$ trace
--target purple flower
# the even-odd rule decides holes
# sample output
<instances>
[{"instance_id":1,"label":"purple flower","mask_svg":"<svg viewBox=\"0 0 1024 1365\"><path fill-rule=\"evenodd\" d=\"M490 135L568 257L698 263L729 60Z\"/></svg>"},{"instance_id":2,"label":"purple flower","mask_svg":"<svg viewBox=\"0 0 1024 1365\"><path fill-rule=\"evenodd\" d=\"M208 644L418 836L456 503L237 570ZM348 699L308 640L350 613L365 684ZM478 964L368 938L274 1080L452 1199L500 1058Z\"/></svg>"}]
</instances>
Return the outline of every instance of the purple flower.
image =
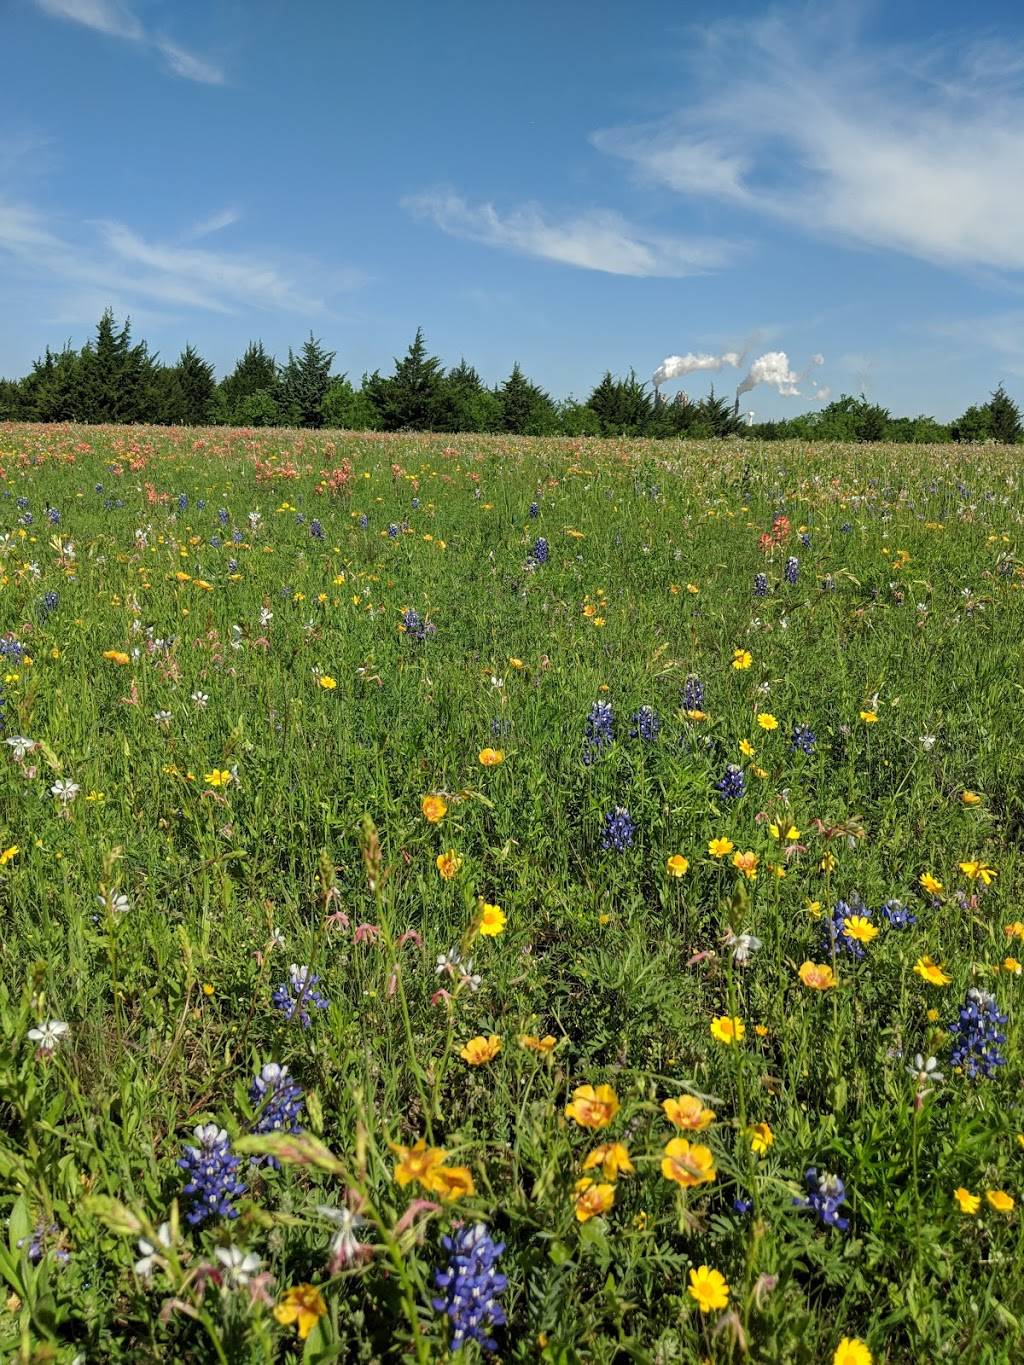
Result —
<instances>
[{"instance_id":1,"label":"purple flower","mask_svg":"<svg viewBox=\"0 0 1024 1365\"><path fill-rule=\"evenodd\" d=\"M444 1269L435 1272L434 1282L441 1295L433 1299L434 1308L448 1317L451 1327L450 1351L457 1352L471 1339L477 1341L484 1351L496 1351L496 1344L489 1334L494 1327L504 1325L507 1319L503 1307L496 1299L507 1287L507 1277L496 1269L496 1265L505 1245L493 1241L485 1224L481 1222L459 1229L440 1241L450 1256Z\"/></svg>"},{"instance_id":2,"label":"purple flower","mask_svg":"<svg viewBox=\"0 0 1024 1365\"><path fill-rule=\"evenodd\" d=\"M734 800L741 798L745 791L745 780L743 770L735 764L728 764L722 777L715 785L716 789L727 799Z\"/></svg>"},{"instance_id":3,"label":"purple flower","mask_svg":"<svg viewBox=\"0 0 1024 1365\"><path fill-rule=\"evenodd\" d=\"M1006 1036L1002 1027L1007 1023L1007 1015L1000 1012L994 995L976 988L970 988L957 1017L949 1031L954 1042L950 1060L953 1066L962 1067L968 1077L974 1078L980 1075L991 1080L997 1068L1006 1064L1006 1059L1000 1050Z\"/></svg>"},{"instance_id":4,"label":"purple flower","mask_svg":"<svg viewBox=\"0 0 1024 1365\"><path fill-rule=\"evenodd\" d=\"M625 807L618 806L604 817L605 829L602 846L606 850L613 850L621 853L632 847L635 827L628 811Z\"/></svg>"},{"instance_id":5,"label":"purple flower","mask_svg":"<svg viewBox=\"0 0 1024 1365\"><path fill-rule=\"evenodd\" d=\"M206 1124L195 1128L194 1133L198 1146L186 1146L186 1153L176 1164L190 1176L181 1193L191 1198L192 1206L187 1215L188 1222L194 1227L212 1217L221 1216L231 1219L238 1217L238 1211L231 1201L246 1192L246 1186L235 1178L241 1159L233 1153L226 1131L215 1124Z\"/></svg>"},{"instance_id":6,"label":"purple flower","mask_svg":"<svg viewBox=\"0 0 1024 1365\"><path fill-rule=\"evenodd\" d=\"M812 1167L805 1172L805 1179L809 1193L808 1197L794 1199L794 1206L812 1209L826 1226L835 1227L842 1232L849 1228L849 1220L839 1215L839 1209L845 1202L845 1185L840 1177L826 1173L819 1174L816 1168Z\"/></svg>"},{"instance_id":7,"label":"purple flower","mask_svg":"<svg viewBox=\"0 0 1024 1365\"><path fill-rule=\"evenodd\" d=\"M308 966L293 964L289 967L289 980L279 985L273 992L272 1001L275 1007L284 1012L289 1023L297 1014L303 1028L309 1028L311 1024L308 1009L309 1005L322 1010L329 1008L329 1001L315 989L320 977L312 973Z\"/></svg>"},{"instance_id":8,"label":"purple flower","mask_svg":"<svg viewBox=\"0 0 1024 1365\"><path fill-rule=\"evenodd\" d=\"M632 716L631 738L638 739L647 742L652 742L657 739L660 729L660 721L653 707L644 704Z\"/></svg>"},{"instance_id":9,"label":"purple flower","mask_svg":"<svg viewBox=\"0 0 1024 1365\"><path fill-rule=\"evenodd\" d=\"M304 1105L304 1093L288 1073L288 1067L273 1062L265 1064L250 1086L249 1097L257 1112L257 1120L252 1131L257 1135L275 1132L297 1133L302 1131L299 1121ZM275 1168L280 1164L271 1156L268 1163ZM253 1162L257 1164L264 1159L254 1156Z\"/></svg>"}]
</instances>

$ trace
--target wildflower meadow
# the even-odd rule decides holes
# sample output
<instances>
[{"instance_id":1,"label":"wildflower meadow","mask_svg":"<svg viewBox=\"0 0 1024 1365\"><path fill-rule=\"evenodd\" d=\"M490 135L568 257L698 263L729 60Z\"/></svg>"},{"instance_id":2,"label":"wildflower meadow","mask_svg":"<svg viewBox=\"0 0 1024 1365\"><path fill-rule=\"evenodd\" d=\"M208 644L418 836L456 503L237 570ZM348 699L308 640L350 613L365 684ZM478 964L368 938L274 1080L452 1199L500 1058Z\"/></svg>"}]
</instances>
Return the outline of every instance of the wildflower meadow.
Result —
<instances>
[{"instance_id":1,"label":"wildflower meadow","mask_svg":"<svg viewBox=\"0 0 1024 1365\"><path fill-rule=\"evenodd\" d=\"M645 1362L1010 1362L1024 1360L1024 1119L1018 1001L1024 986L1024 653L1021 449L545 439L304 431L0 425L0 1359L30 1362Z\"/></svg>"}]
</instances>

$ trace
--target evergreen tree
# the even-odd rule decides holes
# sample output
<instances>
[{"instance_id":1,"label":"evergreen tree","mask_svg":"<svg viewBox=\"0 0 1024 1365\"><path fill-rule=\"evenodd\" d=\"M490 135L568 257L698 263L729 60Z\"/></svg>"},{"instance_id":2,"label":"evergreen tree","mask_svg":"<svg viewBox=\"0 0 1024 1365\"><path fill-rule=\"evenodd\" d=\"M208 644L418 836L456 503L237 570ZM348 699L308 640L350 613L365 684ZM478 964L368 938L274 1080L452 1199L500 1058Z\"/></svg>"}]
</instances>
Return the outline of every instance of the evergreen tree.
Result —
<instances>
[{"instance_id":1,"label":"evergreen tree","mask_svg":"<svg viewBox=\"0 0 1024 1365\"><path fill-rule=\"evenodd\" d=\"M241 409L246 400L258 393L263 393L275 407L274 421L277 420L276 405L272 397L278 385L278 367L274 358L265 350L262 341L250 342L231 374L225 377L218 386L217 407L220 420L241 425L255 425L242 420ZM256 407L265 411L266 404L262 401Z\"/></svg>"},{"instance_id":2,"label":"evergreen tree","mask_svg":"<svg viewBox=\"0 0 1024 1365\"><path fill-rule=\"evenodd\" d=\"M601 435L601 423L597 413L590 407L570 397L557 407L559 429L563 435L573 437Z\"/></svg>"},{"instance_id":3,"label":"evergreen tree","mask_svg":"<svg viewBox=\"0 0 1024 1365\"><path fill-rule=\"evenodd\" d=\"M511 373L497 391L497 396L501 406L501 426L504 431L516 434L533 435L553 434L558 428L558 415L555 406L547 393L527 379L516 361Z\"/></svg>"},{"instance_id":4,"label":"evergreen tree","mask_svg":"<svg viewBox=\"0 0 1024 1365\"><path fill-rule=\"evenodd\" d=\"M203 425L210 422L216 385L213 376L213 367L203 359L191 344L186 344L176 365L167 371L166 410L163 418L171 424L193 426Z\"/></svg>"},{"instance_id":5,"label":"evergreen tree","mask_svg":"<svg viewBox=\"0 0 1024 1365\"><path fill-rule=\"evenodd\" d=\"M82 400L81 367L78 354L68 342L59 354L47 347L44 357L34 362L32 371L21 384L23 409L30 420L53 422L73 420L78 416Z\"/></svg>"},{"instance_id":6,"label":"evergreen tree","mask_svg":"<svg viewBox=\"0 0 1024 1365\"><path fill-rule=\"evenodd\" d=\"M476 370L463 359L444 376L438 403L438 429L453 432L484 432L501 430L501 409L494 393L485 386Z\"/></svg>"},{"instance_id":7,"label":"evergreen tree","mask_svg":"<svg viewBox=\"0 0 1024 1365\"><path fill-rule=\"evenodd\" d=\"M386 431L407 430L426 431L440 429L445 415L444 373L440 360L428 354L422 331L420 327L404 358L395 360L395 370L392 376L384 378L377 372L364 381L364 389L380 416L381 428Z\"/></svg>"},{"instance_id":8,"label":"evergreen tree","mask_svg":"<svg viewBox=\"0 0 1024 1365\"><path fill-rule=\"evenodd\" d=\"M116 327L112 310L107 308L98 322L95 339L83 347L80 358L81 400L80 421L126 423L148 420L151 415L150 392L155 377L156 357L150 355L145 340L132 346L130 319L126 319L120 331Z\"/></svg>"},{"instance_id":9,"label":"evergreen tree","mask_svg":"<svg viewBox=\"0 0 1024 1365\"><path fill-rule=\"evenodd\" d=\"M988 405L982 406L973 405L952 423L950 429L953 440L959 443L982 442L992 438L991 423L991 415Z\"/></svg>"},{"instance_id":10,"label":"evergreen tree","mask_svg":"<svg viewBox=\"0 0 1024 1365\"><path fill-rule=\"evenodd\" d=\"M637 436L646 434L651 424L652 414L652 402L645 383L637 379L635 372L631 370L627 380L617 380L607 371L588 399L586 405L598 415L602 436Z\"/></svg>"},{"instance_id":11,"label":"evergreen tree","mask_svg":"<svg viewBox=\"0 0 1024 1365\"><path fill-rule=\"evenodd\" d=\"M343 374L332 379L321 406L322 423L324 427L354 430L373 430L379 425L379 416L369 397L362 389L356 390Z\"/></svg>"},{"instance_id":12,"label":"evergreen tree","mask_svg":"<svg viewBox=\"0 0 1024 1365\"><path fill-rule=\"evenodd\" d=\"M330 372L335 353L326 351L311 332L297 357L289 348L288 361L282 370L279 387L279 403L284 419L288 424L316 428L322 424L322 405L331 381Z\"/></svg>"},{"instance_id":13,"label":"evergreen tree","mask_svg":"<svg viewBox=\"0 0 1024 1365\"><path fill-rule=\"evenodd\" d=\"M1020 408L1008 397L1001 382L991 396L987 407L989 415L989 425L992 438L1000 443L1013 444L1019 441L1023 435Z\"/></svg>"}]
</instances>

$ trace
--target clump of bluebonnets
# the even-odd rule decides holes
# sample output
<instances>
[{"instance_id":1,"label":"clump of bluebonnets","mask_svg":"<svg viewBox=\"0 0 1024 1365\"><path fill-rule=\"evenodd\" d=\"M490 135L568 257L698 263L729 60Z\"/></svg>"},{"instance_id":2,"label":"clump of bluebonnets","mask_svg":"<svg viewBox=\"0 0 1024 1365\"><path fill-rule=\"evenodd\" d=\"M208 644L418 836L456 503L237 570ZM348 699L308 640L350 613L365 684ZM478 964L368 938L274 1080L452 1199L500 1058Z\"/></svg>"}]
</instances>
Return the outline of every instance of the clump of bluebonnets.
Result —
<instances>
[{"instance_id":1,"label":"clump of bluebonnets","mask_svg":"<svg viewBox=\"0 0 1024 1365\"><path fill-rule=\"evenodd\" d=\"M484 1351L491 1352L498 1348L490 1334L492 1329L505 1324L507 1316L497 1297L507 1288L507 1277L496 1268L505 1244L494 1242L485 1224L479 1223L457 1229L451 1236L443 1236L441 1242L449 1257L447 1266L435 1272L434 1285L442 1293L433 1299L434 1308L448 1317L451 1327L450 1349L454 1355L470 1340L476 1341Z\"/></svg>"},{"instance_id":2,"label":"clump of bluebonnets","mask_svg":"<svg viewBox=\"0 0 1024 1365\"><path fill-rule=\"evenodd\" d=\"M721 778L715 785L716 789L727 799L734 800L741 798L745 791L745 778L742 768L735 764L728 764Z\"/></svg>"},{"instance_id":3,"label":"clump of bluebonnets","mask_svg":"<svg viewBox=\"0 0 1024 1365\"><path fill-rule=\"evenodd\" d=\"M768 580L767 575L763 572L757 572L754 577L754 581L753 592L756 597L765 597L768 592Z\"/></svg>"},{"instance_id":4,"label":"clump of bluebonnets","mask_svg":"<svg viewBox=\"0 0 1024 1365\"><path fill-rule=\"evenodd\" d=\"M635 827L627 808L617 805L613 810L605 815L604 820L605 829L601 846L606 850L623 852L632 847Z\"/></svg>"},{"instance_id":5,"label":"clump of bluebonnets","mask_svg":"<svg viewBox=\"0 0 1024 1365\"><path fill-rule=\"evenodd\" d=\"M641 740L645 742L654 742L657 738L660 731L660 721L653 707L643 704L632 716L631 738Z\"/></svg>"},{"instance_id":6,"label":"clump of bluebonnets","mask_svg":"<svg viewBox=\"0 0 1024 1365\"><path fill-rule=\"evenodd\" d=\"M272 1062L264 1065L250 1086L249 1097L256 1111L257 1117L252 1132L259 1135L275 1132L298 1133L302 1131L299 1120L304 1106L304 1093L291 1076L286 1065ZM276 1168L280 1165L274 1157L268 1157L267 1162ZM252 1161L258 1165L264 1158L253 1157Z\"/></svg>"},{"instance_id":7,"label":"clump of bluebonnets","mask_svg":"<svg viewBox=\"0 0 1024 1365\"><path fill-rule=\"evenodd\" d=\"M403 613L401 626L405 634L418 642L422 643L427 637L435 632L436 628L433 623L424 620L415 608L408 608Z\"/></svg>"},{"instance_id":8,"label":"clump of bluebonnets","mask_svg":"<svg viewBox=\"0 0 1024 1365\"><path fill-rule=\"evenodd\" d=\"M582 753L582 761L587 766L593 763L603 750L611 745L614 739L614 711L611 702L598 700L593 703L585 723L585 734Z\"/></svg>"},{"instance_id":9,"label":"clump of bluebonnets","mask_svg":"<svg viewBox=\"0 0 1024 1365\"><path fill-rule=\"evenodd\" d=\"M881 908L881 913L891 927L901 929L913 926L917 923L917 919L903 903L897 899L893 898L884 903Z\"/></svg>"},{"instance_id":10,"label":"clump of bluebonnets","mask_svg":"<svg viewBox=\"0 0 1024 1365\"><path fill-rule=\"evenodd\" d=\"M949 1031L954 1044L950 1059L953 1066L962 1068L969 1078L980 1076L991 1079L995 1074L997 1068L1006 1064L1006 1059L1000 1049L1006 1037L1003 1027L1007 1021L1007 1015L1000 1012L994 994L971 987Z\"/></svg>"},{"instance_id":11,"label":"clump of bluebonnets","mask_svg":"<svg viewBox=\"0 0 1024 1365\"><path fill-rule=\"evenodd\" d=\"M190 1177L183 1188L183 1194L191 1199L191 1206L187 1214L188 1222L194 1227L213 1217L237 1218L239 1213L232 1201L245 1192L247 1187L236 1179L240 1158L232 1151L227 1132L213 1123L199 1126L193 1131L197 1145L186 1145L185 1156L179 1159L177 1164Z\"/></svg>"},{"instance_id":12,"label":"clump of bluebonnets","mask_svg":"<svg viewBox=\"0 0 1024 1365\"><path fill-rule=\"evenodd\" d=\"M874 912L854 895L851 904L843 900L837 901L823 927L823 950L827 955L834 956L839 950L843 951L857 960L861 960L866 956L863 944L856 938L846 932L845 921L855 916L870 920Z\"/></svg>"},{"instance_id":13,"label":"clump of bluebonnets","mask_svg":"<svg viewBox=\"0 0 1024 1365\"><path fill-rule=\"evenodd\" d=\"M796 584L798 580L799 570L799 560L796 556L791 556L786 559L784 570L784 576L787 582L792 585Z\"/></svg>"},{"instance_id":14,"label":"clump of bluebonnets","mask_svg":"<svg viewBox=\"0 0 1024 1365\"><path fill-rule=\"evenodd\" d=\"M812 755L816 741L815 733L809 725L795 724L790 737L790 743L791 749L800 751L807 755Z\"/></svg>"},{"instance_id":15,"label":"clump of bluebonnets","mask_svg":"<svg viewBox=\"0 0 1024 1365\"><path fill-rule=\"evenodd\" d=\"M682 691L682 700L683 708L688 711L699 711L703 709L705 698L704 685L696 674L690 673L685 680Z\"/></svg>"},{"instance_id":16,"label":"clump of bluebonnets","mask_svg":"<svg viewBox=\"0 0 1024 1365\"><path fill-rule=\"evenodd\" d=\"M840 1206L846 1203L844 1182L839 1176L827 1173L820 1173L814 1166L805 1171L805 1181L809 1192L807 1197L794 1199L794 1204L800 1207L812 1209L826 1226L834 1227L841 1231L847 1231L850 1221L839 1214Z\"/></svg>"},{"instance_id":17,"label":"clump of bluebonnets","mask_svg":"<svg viewBox=\"0 0 1024 1365\"><path fill-rule=\"evenodd\" d=\"M311 1027L309 1006L322 1010L329 1008L329 1001L316 988L320 978L307 966L292 963L289 969L289 979L276 987L272 995L272 1004L279 1010L283 1012L289 1022L297 1016L303 1028Z\"/></svg>"}]
</instances>

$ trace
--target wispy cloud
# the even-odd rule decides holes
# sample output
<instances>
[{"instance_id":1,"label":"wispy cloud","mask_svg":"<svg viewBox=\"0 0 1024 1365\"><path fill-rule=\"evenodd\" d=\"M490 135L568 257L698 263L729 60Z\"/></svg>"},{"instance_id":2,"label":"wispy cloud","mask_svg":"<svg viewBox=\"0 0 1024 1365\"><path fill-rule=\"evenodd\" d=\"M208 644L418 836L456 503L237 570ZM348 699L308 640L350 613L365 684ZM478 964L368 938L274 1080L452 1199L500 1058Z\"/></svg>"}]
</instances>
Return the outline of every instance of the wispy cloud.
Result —
<instances>
[{"instance_id":1,"label":"wispy cloud","mask_svg":"<svg viewBox=\"0 0 1024 1365\"><path fill-rule=\"evenodd\" d=\"M451 235L528 255L592 270L627 276L682 276L705 272L726 265L738 249L728 242L660 234L634 225L615 212L596 209L561 221L551 221L538 206L531 204L502 214L490 203L472 205L455 193L431 192L403 198L402 204L413 216L429 220Z\"/></svg>"},{"instance_id":2,"label":"wispy cloud","mask_svg":"<svg viewBox=\"0 0 1024 1365\"><path fill-rule=\"evenodd\" d=\"M1004 374L1024 378L1024 309L1014 309L987 316L935 323L930 329L935 335L955 342L958 348L979 348L990 352L1004 368Z\"/></svg>"},{"instance_id":3,"label":"wispy cloud","mask_svg":"<svg viewBox=\"0 0 1024 1365\"><path fill-rule=\"evenodd\" d=\"M129 7L118 0L36 0L37 7L50 16L76 23L108 36L119 38L160 53L170 71L181 78L208 84L222 84L225 78L223 70L217 65L186 50L162 36L149 33Z\"/></svg>"},{"instance_id":4,"label":"wispy cloud","mask_svg":"<svg viewBox=\"0 0 1024 1365\"><path fill-rule=\"evenodd\" d=\"M836 29L805 9L772 16L741 30L727 24L711 28L694 45L684 101L661 122L602 130L591 139L600 150L627 160L642 177L688 196L719 199L740 209L797 223L804 229L879 248L895 249L938 264L1024 270L1024 180L1011 169L1024 164L1024 47L1002 47L994 64L991 45L966 47L941 42L911 51L873 45L845 24Z\"/></svg>"},{"instance_id":5,"label":"wispy cloud","mask_svg":"<svg viewBox=\"0 0 1024 1365\"><path fill-rule=\"evenodd\" d=\"M188 239L193 240L199 239L222 230L238 222L241 216L237 210L229 207L211 214L200 220L190 229L186 235Z\"/></svg>"},{"instance_id":6,"label":"wispy cloud","mask_svg":"<svg viewBox=\"0 0 1024 1365\"><path fill-rule=\"evenodd\" d=\"M241 313L254 310L290 312L311 316L326 313L325 299L364 283L360 272L291 257L288 263L248 252L184 246L147 238L123 223L109 220L93 224L76 224L72 234L28 205L0 199L0 256L11 262L12 270L47 292L83 295L83 290L127 300L134 306L145 302L218 313Z\"/></svg>"}]
</instances>

